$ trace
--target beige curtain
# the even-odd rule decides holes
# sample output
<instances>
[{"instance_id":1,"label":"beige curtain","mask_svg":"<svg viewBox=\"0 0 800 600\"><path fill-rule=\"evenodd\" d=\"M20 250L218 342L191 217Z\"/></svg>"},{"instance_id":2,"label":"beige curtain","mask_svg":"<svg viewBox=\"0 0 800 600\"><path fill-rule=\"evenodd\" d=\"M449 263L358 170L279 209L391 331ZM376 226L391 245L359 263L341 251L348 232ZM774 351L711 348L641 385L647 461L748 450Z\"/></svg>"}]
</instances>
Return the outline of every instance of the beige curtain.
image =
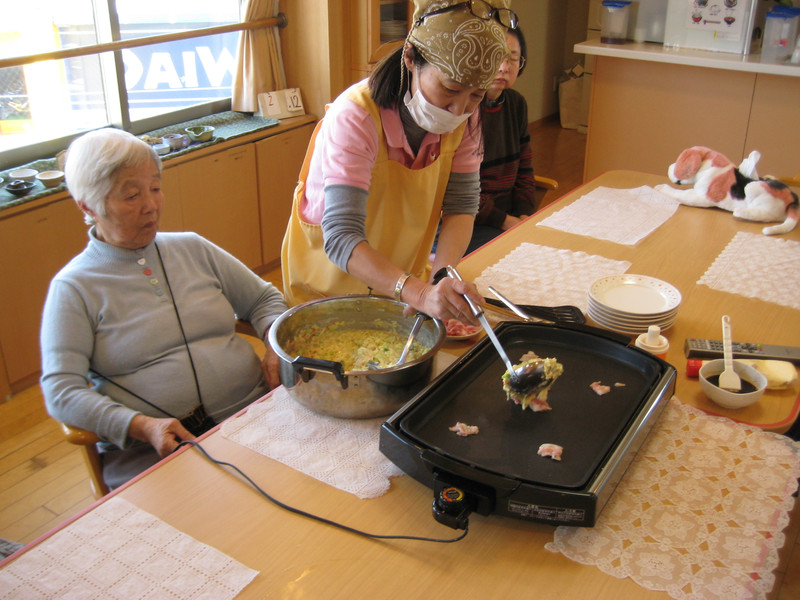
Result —
<instances>
[{"instance_id":1,"label":"beige curtain","mask_svg":"<svg viewBox=\"0 0 800 600\"><path fill-rule=\"evenodd\" d=\"M260 93L287 88L280 50L279 28L274 28L246 30L240 32L237 63L232 90L232 110L243 112L256 112L258 108L257 96ZM279 0L242 0L242 22L254 21L277 16L279 12Z\"/></svg>"}]
</instances>

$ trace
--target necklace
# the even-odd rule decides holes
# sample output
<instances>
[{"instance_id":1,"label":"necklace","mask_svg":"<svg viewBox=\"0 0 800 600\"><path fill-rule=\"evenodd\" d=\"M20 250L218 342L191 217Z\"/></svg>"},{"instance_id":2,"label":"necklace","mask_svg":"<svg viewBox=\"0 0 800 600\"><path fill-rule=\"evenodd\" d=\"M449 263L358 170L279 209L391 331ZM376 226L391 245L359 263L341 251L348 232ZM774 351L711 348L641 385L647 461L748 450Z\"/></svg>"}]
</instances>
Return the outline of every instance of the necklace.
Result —
<instances>
[{"instance_id":1,"label":"necklace","mask_svg":"<svg viewBox=\"0 0 800 600\"><path fill-rule=\"evenodd\" d=\"M159 259L167 288L169 292L178 323L187 352L196 388L199 403L202 407L202 399L197 372L182 322L177 305L176 298L171 287L164 263L157 243L154 240L153 244Z\"/></svg>"}]
</instances>

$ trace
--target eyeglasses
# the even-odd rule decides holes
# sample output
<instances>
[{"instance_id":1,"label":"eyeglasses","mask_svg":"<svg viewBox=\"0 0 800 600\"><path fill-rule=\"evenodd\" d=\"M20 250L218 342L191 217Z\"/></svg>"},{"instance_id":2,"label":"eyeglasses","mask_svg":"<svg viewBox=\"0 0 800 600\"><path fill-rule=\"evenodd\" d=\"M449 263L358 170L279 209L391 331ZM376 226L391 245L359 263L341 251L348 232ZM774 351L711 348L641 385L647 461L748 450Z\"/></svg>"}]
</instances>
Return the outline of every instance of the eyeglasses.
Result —
<instances>
[{"instance_id":1,"label":"eyeglasses","mask_svg":"<svg viewBox=\"0 0 800 600\"><path fill-rule=\"evenodd\" d=\"M509 9L501 8L495 8L487 2L483 0L472 0L459 3L424 14L416 21L415 26L419 26L425 18L436 15L448 12L464 7L468 7L470 11L474 16L487 21L497 17L498 22L507 28L516 29L518 25L518 18L515 12Z\"/></svg>"},{"instance_id":2,"label":"eyeglasses","mask_svg":"<svg viewBox=\"0 0 800 600\"><path fill-rule=\"evenodd\" d=\"M509 64L511 66L518 69L522 69L527 61L524 56L512 57L510 56L505 59Z\"/></svg>"}]
</instances>

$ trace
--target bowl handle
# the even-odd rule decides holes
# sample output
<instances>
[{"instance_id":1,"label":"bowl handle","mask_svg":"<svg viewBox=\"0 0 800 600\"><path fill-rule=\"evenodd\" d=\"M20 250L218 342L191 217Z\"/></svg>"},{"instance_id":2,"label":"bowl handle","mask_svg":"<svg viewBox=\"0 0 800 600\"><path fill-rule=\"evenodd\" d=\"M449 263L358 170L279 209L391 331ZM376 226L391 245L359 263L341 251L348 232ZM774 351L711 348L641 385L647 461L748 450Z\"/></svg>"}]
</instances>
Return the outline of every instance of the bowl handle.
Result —
<instances>
[{"instance_id":1,"label":"bowl handle","mask_svg":"<svg viewBox=\"0 0 800 600\"><path fill-rule=\"evenodd\" d=\"M313 376L315 372L330 372L339 382L343 389L347 389L348 385L348 379L344 372L341 362L298 356L292 360L292 366L294 371L304 382L308 382Z\"/></svg>"}]
</instances>

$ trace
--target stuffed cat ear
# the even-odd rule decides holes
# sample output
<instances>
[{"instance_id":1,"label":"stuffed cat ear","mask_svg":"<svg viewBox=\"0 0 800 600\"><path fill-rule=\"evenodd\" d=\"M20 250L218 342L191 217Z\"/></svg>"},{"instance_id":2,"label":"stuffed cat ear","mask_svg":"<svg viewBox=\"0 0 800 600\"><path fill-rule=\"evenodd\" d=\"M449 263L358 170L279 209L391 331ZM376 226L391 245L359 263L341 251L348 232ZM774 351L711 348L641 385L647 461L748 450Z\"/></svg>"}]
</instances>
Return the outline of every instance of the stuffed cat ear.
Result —
<instances>
[{"instance_id":1,"label":"stuffed cat ear","mask_svg":"<svg viewBox=\"0 0 800 600\"><path fill-rule=\"evenodd\" d=\"M719 202L725 199L730 192L731 188L736 182L736 177L733 169L732 168L716 175L710 183L706 192L706 196L711 200L715 202Z\"/></svg>"},{"instance_id":2,"label":"stuffed cat ear","mask_svg":"<svg viewBox=\"0 0 800 600\"><path fill-rule=\"evenodd\" d=\"M702 157L697 147L692 147L681 152L674 164L674 177L678 180L687 180L694 176L698 170L702 161Z\"/></svg>"},{"instance_id":3,"label":"stuffed cat ear","mask_svg":"<svg viewBox=\"0 0 800 600\"><path fill-rule=\"evenodd\" d=\"M743 159L738 168L741 174L748 178L756 180L759 179L756 168L761 156L760 152L754 149L747 158Z\"/></svg>"}]
</instances>

